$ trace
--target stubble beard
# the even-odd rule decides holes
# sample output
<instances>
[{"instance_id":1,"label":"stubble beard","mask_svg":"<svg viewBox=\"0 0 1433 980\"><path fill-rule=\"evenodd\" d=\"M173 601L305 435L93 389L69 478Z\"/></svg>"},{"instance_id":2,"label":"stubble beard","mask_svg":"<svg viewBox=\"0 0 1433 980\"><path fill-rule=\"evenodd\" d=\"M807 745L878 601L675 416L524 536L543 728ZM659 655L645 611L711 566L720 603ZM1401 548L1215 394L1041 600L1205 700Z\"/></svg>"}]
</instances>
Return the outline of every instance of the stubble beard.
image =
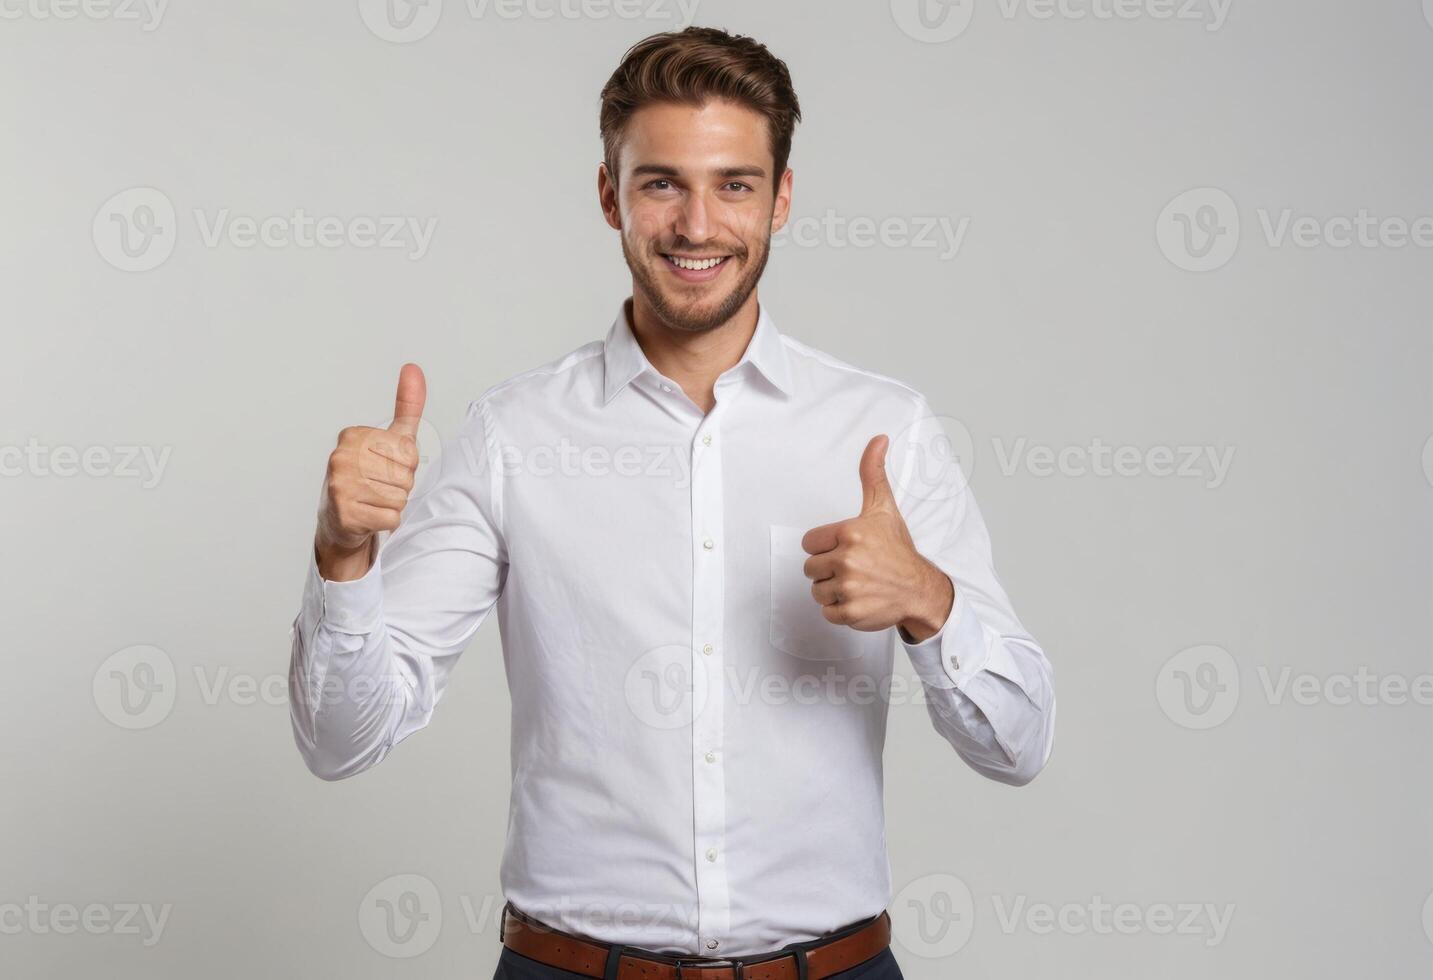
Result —
<instances>
[{"instance_id":1,"label":"stubble beard","mask_svg":"<svg viewBox=\"0 0 1433 980\"><path fill-rule=\"evenodd\" d=\"M702 333L716 328L729 321L742 307L755 289L765 269L770 253L770 238L769 234L762 243L755 261L750 260L750 249L745 254L735 253L727 262L742 260L747 267L729 293L706 312L701 307L679 306L670 300L657 281L657 276L649 264L636 260L625 237L620 235L624 257L631 271L636 289L657 318L670 329L690 333ZM665 257L654 250L652 263L667 263Z\"/></svg>"}]
</instances>

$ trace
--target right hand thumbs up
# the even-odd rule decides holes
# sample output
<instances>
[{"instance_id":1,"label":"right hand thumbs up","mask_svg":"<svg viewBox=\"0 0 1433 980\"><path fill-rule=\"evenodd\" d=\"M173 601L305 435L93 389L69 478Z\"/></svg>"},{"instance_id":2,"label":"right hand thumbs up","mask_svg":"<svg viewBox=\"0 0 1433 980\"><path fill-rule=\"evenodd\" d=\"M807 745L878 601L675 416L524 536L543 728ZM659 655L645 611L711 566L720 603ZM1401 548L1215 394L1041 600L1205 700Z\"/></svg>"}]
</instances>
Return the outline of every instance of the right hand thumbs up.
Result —
<instances>
[{"instance_id":1,"label":"right hand thumbs up","mask_svg":"<svg viewBox=\"0 0 1433 980\"><path fill-rule=\"evenodd\" d=\"M402 366L398 383L393 422L385 429L360 426L346 428L340 432L336 447L329 457L324 499L321 507L315 544L320 573L326 579L337 581L362 577L371 564L371 540L378 531L396 529L414 483L419 457L416 437L426 399L426 382L422 371L415 363Z\"/></svg>"}]
</instances>

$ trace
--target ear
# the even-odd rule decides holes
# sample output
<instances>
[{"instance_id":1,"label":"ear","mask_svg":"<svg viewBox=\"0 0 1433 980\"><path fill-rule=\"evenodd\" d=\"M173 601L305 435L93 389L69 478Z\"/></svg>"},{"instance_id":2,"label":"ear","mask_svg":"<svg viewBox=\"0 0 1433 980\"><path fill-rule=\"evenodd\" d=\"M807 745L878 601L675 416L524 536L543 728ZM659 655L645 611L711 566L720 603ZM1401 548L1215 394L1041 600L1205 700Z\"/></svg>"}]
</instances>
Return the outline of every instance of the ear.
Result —
<instances>
[{"instance_id":1,"label":"ear","mask_svg":"<svg viewBox=\"0 0 1433 980\"><path fill-rule=\"evenodd\" d=\"M772 221L772 233L778 232L783 228L789 217L793 191L794 171L788 167L778 183Z\"/></svg>"},{"instance_id":2,"label":"ear","mask_svg":"<svg viewBox=\"0 0 1433 980\"><path fill-rule=\"evenodd\" d=\"M605 163L599 163L597 179L599 198L599 203L606 221L611 228L621 231L622 227L620 208L618 200L618 186L615 178L609 171Z\"/></svg>"}]
</instances>

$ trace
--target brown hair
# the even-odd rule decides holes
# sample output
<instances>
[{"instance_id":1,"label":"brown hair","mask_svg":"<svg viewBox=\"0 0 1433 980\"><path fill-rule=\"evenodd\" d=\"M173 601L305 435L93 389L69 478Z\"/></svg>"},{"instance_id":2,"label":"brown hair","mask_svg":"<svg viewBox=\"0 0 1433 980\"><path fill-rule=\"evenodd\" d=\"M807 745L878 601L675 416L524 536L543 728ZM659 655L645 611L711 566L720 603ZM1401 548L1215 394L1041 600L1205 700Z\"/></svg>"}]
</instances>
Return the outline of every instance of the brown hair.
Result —
<instances>
[{"instance_id":1,"label":"brown hair","mask_svg":"<svg viewBox=\"0 0 1433 980\"><path fill-rule=\"evenodd\" d=\"M802 115L787 66L763 45L749 37L707 27L689 27L679 32L660 33L647 37L631 47L601 92L600 129L604 150L604 161L614 182L617 178L616 158L627 121L640 107L663 102L700 106L714 97L729 100L755 110L767 119L775 165L774 184L784 173L790 153L793 132Z\"/></svg>"}]
</instances>

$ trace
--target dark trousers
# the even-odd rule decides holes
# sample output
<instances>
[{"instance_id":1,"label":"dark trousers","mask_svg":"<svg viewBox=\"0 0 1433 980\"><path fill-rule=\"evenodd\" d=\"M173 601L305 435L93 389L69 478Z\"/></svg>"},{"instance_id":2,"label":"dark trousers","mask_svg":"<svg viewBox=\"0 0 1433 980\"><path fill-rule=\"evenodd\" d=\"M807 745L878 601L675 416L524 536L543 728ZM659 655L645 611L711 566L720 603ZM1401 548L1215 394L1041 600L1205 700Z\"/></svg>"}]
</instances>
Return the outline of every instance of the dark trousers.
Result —
<instances>
[{"instance_id":1,"label":"dark trousers","mask_svg":"<svg viewBox=\"0 0 1433 980\"><path fill-rule=\"evenodd\" d=\"M582 975L555 968L521 955L504 946L493 980L586 980ZM890 947L886 947L882 952L863 963L832 976L831 980L904 980Z\"/></svg>"}]
</instances>

